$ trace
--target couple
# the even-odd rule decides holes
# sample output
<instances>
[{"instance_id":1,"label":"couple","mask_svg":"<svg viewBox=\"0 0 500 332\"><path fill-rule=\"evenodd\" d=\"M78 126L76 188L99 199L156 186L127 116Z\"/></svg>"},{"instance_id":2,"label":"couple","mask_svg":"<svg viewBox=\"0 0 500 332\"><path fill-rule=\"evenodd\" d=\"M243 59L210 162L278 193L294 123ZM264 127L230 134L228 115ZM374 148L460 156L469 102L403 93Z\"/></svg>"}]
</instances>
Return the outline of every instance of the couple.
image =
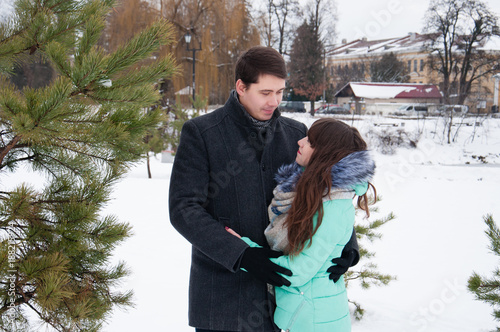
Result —
<instances>
[{"instance_id":1,"label":"couple","mask_svg":"<svg viewBox=\"0 0 500 332\"><path fill-rule=\"evenodd\" d=\"M287 74L283 57L271 47L253 47L238 58L235 73L236 87L223 107L211 113L186 122L181 133L181 139L172 171L169 199L170 218L173 225L192 245L192 258L189 297L189 324L199 331L244 331L275 332L281 329L293 331L350 331L350 319L342 274L359 259L355 235L353 231L354 211L352 200L354 193L365 199L361 205L367 211L365 194L375 166L366 152L366 146L356 129L331 119L317 120L307 133L306 125L280 115L276 109L282 98ZM275 286L275 299L265 283ZM275 176L281 165L288 165L281 168L276 180ZM270 249L266 236L275 250Z\"/></svg>"}]
</instances>

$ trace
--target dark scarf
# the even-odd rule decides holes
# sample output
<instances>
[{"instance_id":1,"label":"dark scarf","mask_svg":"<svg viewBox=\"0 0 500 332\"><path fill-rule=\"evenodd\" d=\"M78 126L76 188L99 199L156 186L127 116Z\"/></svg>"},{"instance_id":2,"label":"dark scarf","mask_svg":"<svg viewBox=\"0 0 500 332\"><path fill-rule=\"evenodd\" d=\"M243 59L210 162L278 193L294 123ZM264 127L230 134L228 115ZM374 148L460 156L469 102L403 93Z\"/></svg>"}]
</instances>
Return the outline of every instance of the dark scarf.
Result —
<instances>
[{"instance_id":1,"label":"dark scarf","mask_svg":"<svg viewBox=\"0 0 500 332\"><path fill-rule=\"evenodd\" d=\"M237 93L235 89L232 92L233 96L238 102L244 112L242 113L246 116L245 117L249 119L252 126L258 129L264 129L270 127L273 119L274 117L268 120L263 121L253 118L239 101L239 98Z\"/></svg>"}]
</instances>

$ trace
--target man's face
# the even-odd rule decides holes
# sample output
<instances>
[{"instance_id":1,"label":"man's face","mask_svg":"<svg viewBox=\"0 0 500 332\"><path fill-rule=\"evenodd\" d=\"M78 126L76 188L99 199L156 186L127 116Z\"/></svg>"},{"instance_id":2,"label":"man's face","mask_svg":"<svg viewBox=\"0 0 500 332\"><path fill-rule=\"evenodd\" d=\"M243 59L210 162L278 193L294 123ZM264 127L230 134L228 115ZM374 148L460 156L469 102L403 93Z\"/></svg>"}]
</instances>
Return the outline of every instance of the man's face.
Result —
<instances>
[{"instance_id":1,"label":"man's face","mask_svg":"<svg viewBox=\"0 0 500 332\"><path fill-rule=\"evenodd\" d=\"M240 79L236 83L236 90L239 96L239 100L249 114L254 118L261 121L265 121L271 119L274 111L278 106L282 99L284 88L285 90L285 80L272 75L265 74L261 75L256 83L246 86Z\"/></svg>"}]
</instances>

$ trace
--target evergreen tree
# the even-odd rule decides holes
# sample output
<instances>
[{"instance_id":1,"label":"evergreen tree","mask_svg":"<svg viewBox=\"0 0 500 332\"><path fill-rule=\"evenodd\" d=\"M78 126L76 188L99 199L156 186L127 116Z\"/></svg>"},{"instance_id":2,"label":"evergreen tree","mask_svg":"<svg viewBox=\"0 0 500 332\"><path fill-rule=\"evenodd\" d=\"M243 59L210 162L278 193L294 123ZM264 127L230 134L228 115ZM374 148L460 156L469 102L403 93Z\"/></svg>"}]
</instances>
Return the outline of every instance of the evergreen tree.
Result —
<instances>
[{"instance_id":1,"label":"evergreen tree","mask_svg":"<svg viewBox=\"0 0 500 332\"><path fill-rule=\"evenodd\" d=\"M356 220L355 228L359 246L360 260L356 267L348 270L345 275L344 279L346 283L346 287L352 282L356 280L359 281L362 288L367 289L373 285L378 286L386 285L397 277L378 272L376 263L370 262L363 265L363 261L374 257L375 253L368 250L363 244L367 241L371 242L382 237L382 234L377 232L378 228L396 218L392 212L386 216L367 223L367 220ZM348 300L355 305L354 317L359 320L364 316L364 310L358 302L352 300ZM378 207L372 206L369 213L378 212ZM379 202L382 198L377 196L376 202Z\"/></svg>"},{"instance_id":2,"label":"evergreen tree","mask_svg":"<svg viewBox=\"0 0 500 332\"><path fill-rule=\"evenodd\" d=\"M468 281L468 288L470 292L474 294L476 299L490 304L493 308L493 315L496 320L500 322L500 269L498 266L493 273L493 277L489 278L483 277L474 272ZM486 215L484 220L488 228L485 232L489 238L490 244L489 248L496 256L500 256L500 230L494 221L492 215ZM496 331L500 331L500 327L497 327Z\"/></svg>"},{"instance_id":3,"label":"evergreen tree","mask_svg":"<svg viewBox=\"0 0 500 332\"><path fill-rule=\"evenodd\" d=\"M143 140L148 130L157 127L158 113L143 111L160 99L154 87L157 81L172 74L175 69L173 61L168 55L138 68L137 63L153 56L160 46L172 42L171 26L162 20L154 23L109 55L95 45L105 25L105 18L114 2L110 0L18 0L15 4L15 14L8 23L0 25L0 184L0 314L0 331L30 330L36 318L58 331L98 331L115 306L130 306L133 292L116 290L116 286L128 272L123 261L114 266L110 264L111 251L132 233L130 225L120 222L113 216L100 216L100 211L109 199L113 184L124 175L129 166L143 157L147 150ZM47 87L19 89L7 80L14 64L27 61L33 56L41 56L56 70L57 76ZM36 186L16 173L24 167L45 177L45 183ZM13 188L6 187L1 180L8 177L18 179L19 183Z\"/></svg>"},{"instance_id":4,"label":"evergreen tree","mask_svg":"<svg viewBox=\"0 0 500 332\"><path fill-rule=\"evenodd\" d=\"M194 100L190 96L190 100L193 106L193 109L185 109L180 101L180 96L178 96L175 104L171 108L169 114L169 119L167 123L167 128L166 143L171 151L173 151L172 154L175 155L180 139L180 135L182 127L186 121L192 118L199 116L201 111L206 109L208 102L208 98L202 96L201 94L196 95Z\"/></svg>"},{"instance_id":5,"label":"evergreen tree","mask_svg":"<svg viewBox=\"0 0 500 332\"><path fill-rule=\"evenodd\" d=\"M200 115L201 110L206 110L208 103L208 97L202 97L203 93L201 93L197 95L196 94L194 102L191 96L190 100L193 106L193 109L184 109L180 100L180 96L177 97L176 103L171 106L167 105L161 109L160 113L161 119L161 125L149 132L145 139L145 141L151 153L158 154L165 150L169 150L172 151L172 155L175 155L179 143L181 130L185 122L190 119ZM147 154L147 161L148 177L152 179L149 154Z\"/></svg>"},{"instance_id":6,"label":"evergreen tree","mask_svg":"<svg viewBox=\"0 0 500 332\"><path fill-rule=\"evenodd\" d=\"M410 77L408 74L408 68L403 62L399 60L395 54L391 52L392 53L385 54L378 60L374 61L370 63L370 67L371 81L374 82L401 83L405 83L409 81Z\"/></svg>"},{"instance_id":7,"label":"evergreen tree","mask_svg":"<svg viewBox=\"0 0 500 332\"><path fill-rule=\"evenodd\" d=\"M323 62L323 52L324 48L314 24L305 22L297 29L297 35L293 43L290 58L289 70L290 76L289 82L295 93L306 97L311 101L311 114L314 115L314 101L322 94L326 84Z\"/></svg>"}]
</instances>

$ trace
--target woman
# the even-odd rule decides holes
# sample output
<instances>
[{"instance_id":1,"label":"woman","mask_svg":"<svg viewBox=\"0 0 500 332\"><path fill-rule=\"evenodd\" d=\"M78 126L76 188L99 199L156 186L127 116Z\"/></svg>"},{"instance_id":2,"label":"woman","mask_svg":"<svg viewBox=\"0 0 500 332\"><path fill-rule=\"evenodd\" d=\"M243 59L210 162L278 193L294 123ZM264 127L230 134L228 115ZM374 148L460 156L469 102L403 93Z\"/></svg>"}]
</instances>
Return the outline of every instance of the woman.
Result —
<instances>
[{"instance_id":1,"label":"woman","mask_svg":"<svg viewBox=\"0 0 500 332\"><path fill-rule=\"evenodd\" d=\"M275 289L277 306L274 316L274 321L279 328L289 332L350 331L350 318L347 296L343 276L336 284L330 280L326 270L331 264L331 260L341 256L341 252L351 235L355 217L355 209L352 202L353 197L358 194L358 206L369 215L366 193L373 175L375 166L366 148L366 144L357 130L340 121L326 117L313 123L307 136L298 142L299 148L295 163L281 167L276 177L278 184L274 192L275 196L269 208L270 224L265 233L268 241L272 249L283 251L286 255L272 260L276 263L293 271L293 276L287 277L292 285L288 287L284 286ZM260 246L244 236L244 241L251 246ZM233 230L227 230L238 236Z\"/></svg>"}]
</instances>

